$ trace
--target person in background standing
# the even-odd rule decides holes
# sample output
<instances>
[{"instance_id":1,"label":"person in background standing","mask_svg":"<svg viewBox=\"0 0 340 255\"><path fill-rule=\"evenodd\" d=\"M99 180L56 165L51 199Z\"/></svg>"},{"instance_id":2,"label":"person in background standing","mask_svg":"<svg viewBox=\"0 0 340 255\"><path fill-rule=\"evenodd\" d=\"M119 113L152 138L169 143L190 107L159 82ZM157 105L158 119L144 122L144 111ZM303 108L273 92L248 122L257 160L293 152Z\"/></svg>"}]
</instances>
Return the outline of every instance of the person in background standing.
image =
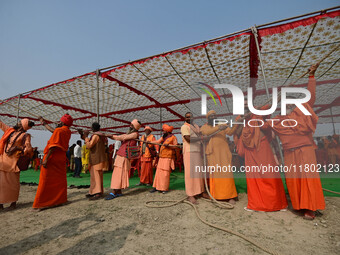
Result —
<instances>
[{"instance_id":1,"label":"person in background standing","mask_svg":"<svg viewBox=\"0 0 340 255\"><path fill-rule=\"evenodd\" d=\"M75 169L73 177L77 178L81 178L80 173L82 168L81 155L82 148L81 147L82 144L80 140L79 139L76 143L76 146L74 148L74 153Z\"/></svg>"},{"instance_id":2,"label":"person in background standing","mask_svg":"<svg viewBox=\"0 0 340 255\"><path fill-rule=\"evenodd\" d=\"M82 147L81 156L82 154L82 173L86 173L85 174L89 171L89 159L90 151L86 146L86 145L85 143Z\"/></svg>"}]
</instances>

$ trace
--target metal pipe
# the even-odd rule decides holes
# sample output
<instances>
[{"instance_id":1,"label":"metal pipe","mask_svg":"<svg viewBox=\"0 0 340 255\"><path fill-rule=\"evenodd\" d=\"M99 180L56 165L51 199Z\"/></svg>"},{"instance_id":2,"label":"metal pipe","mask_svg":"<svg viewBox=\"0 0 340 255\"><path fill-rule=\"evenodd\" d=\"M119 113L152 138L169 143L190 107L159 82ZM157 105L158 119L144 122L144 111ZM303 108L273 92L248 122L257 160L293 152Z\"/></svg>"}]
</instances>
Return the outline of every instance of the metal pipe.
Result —
<instances>
[{"instance_id":1,"label":"metal pipe","mask_svg":"<svg viewBox=\"0 0 340 255\"><path fill-rule=\"evenodd\" d=\"M132 61L132 62L136 62L161 55L171 53L176 51L185 50L185 49L197 46L208 43L225 38L236 35L242 33L251 31L251 27L247 29L241 30L240 31L221 36L211 39L207 41L203 41L198 43L183 47L173 50L165 52L161 54L158 54L143 58ZM267 26L272 25L283 22L300 18L313 15L315 14L322 13L333 10L338 9L340 9L340 6L335 6L337 7L333 7L326 9L313 12L284 19L264 24L256 26L259 28L263 28ZM98 69L101 71L125 65L131 63L131 61L115 65L109 67Z\"/></svg>"},{"instance_id":2,"label":"metal pipe","mask_svg":"<svg viewBox=\"0 0 340 255\"><path fill-rule=\"evenodd\" d=\"M162 138L162 107L160 107L160 135Z\"/></svg>"},{"instance_id":3,"label":"metal pipe","mask_svg":"<svg viewBox=\"0 0 340 255\"><path fill-rule=\"evenodd\" d=\"M100 101L99 100L99 76L100 72L98 68L96 71L97 90L97 122L99 123L100 116L98 115L100 114L99 105Z\"/></svg>"},{"instance_id":4,"label":"metal pipe","mask_svg":"<svg viewBox=\"0 0 340 255\"><path fill-rule=\"evenodd\" d=\"M21 94L19 94L18 97L17 113L16 120L17 118L17 124L19 121L19 116L20 108Z\"/></svg>"},{"instance_id":5,"label":"metal pipe","mask_svg":"<svg viewBox=\"0 0 340 255\"><path fill-rule=\"evenodd\" d=\"M270 97L269 91L266 79L264 67L263 63L262 56L259 45L258 41L258 37L257 30L256 26L255 26L251 28L251 29L254 36L259 59L264 82L267 98L269 101ZM279 138L276 135L276 141L278 146L282 164L284 164L284 159L280 142ZM272 152L275 153L275 151Z\"/></svg>"},{"instance_id":6,"label":"metal pipe","mask_svg":"<svg viewBox=\"0 0 340 255\"><path fill-rule=\"evenodd\" d=\"M200 45L204 43L208 43L235 35L246 32L251 32L250 28L242 30L232 33L218 37L214 38L210 40L201 42L173 50L162 53L163 54L171 53L175 51L178 51L193 47ZM259 28L263 28L267 26L287 21L304 17L320 13L322 13L333 10L340 9L340 6L335 6L337 7L333 7L326 9L317 11L289 18L273 22L260 25L256 26ZM102 71L125 65L130 63L140 61L161 55L162 54L157 54L144 58L139 59L132 61L130 61L123 63L107 67L99 69L99 71ZM33 92L38 90L40 89L36 89L23 93L25 95ZM45 88L46 86L42 87L40 88ZM7 99L11 99L13 98L9 98ZM73 77L76 78L78 77Z\"/></svg>"},{"instance_id":7,"label":"metal pipe","mask_svg":"<svg viewBox=\"0 0 340 255\"><path fill-rule=\"evenodd\" d=\"M268 86L266 80L266 79L262 57L258 41L258 35L257 31L256 26L252 27L251 29L254 36L257 50L260 62L261 70L263 77L263 79L265 87L267 97L268 101L270 98Z\"/></svg>"},{"instance_id":8,"label":"metal pipe","mask_svg":"<svg viewBox=\"0 0 340 255\"><path fill-rule=\"evenodd\" d=\"M333 118L332 107L330 107L330 112L332 121L333 129L333 133L335 136L336 133L334 119Z\"/></svg>"}]
</instances>

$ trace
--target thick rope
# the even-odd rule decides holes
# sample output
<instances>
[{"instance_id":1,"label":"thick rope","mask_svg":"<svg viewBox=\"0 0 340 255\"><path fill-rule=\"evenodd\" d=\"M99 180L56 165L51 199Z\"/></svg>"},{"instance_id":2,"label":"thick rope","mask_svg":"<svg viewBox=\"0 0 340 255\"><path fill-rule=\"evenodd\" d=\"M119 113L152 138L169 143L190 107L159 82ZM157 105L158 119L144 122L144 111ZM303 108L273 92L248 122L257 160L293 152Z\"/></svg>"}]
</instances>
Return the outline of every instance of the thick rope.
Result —
<instances>
[{"instance_id":1,"label":"thick rope","mask_svg":"<svg viewBox=\"0 0 340 255\"><path fill-rule=\"evenodd\" d=\"M195 205L187 201L186 202L187 197L185 197L179 200L171 200L151 201L147 201L145 202L145 206L149 208L160 208L171 207L179 204L183 202L184 203L191 205L194 209L197 217L205 224L212 227L223 231L228 233L239 237L252 244L266 252L273 255L278 255L280 254L276 252L265 247L253 240L239 233L229 229L218 226L208 222L201 217ZM233 209L235 206L227 202L222 203L218 201L211 195L207 182L207 178L206 173L204 177L206 191L212 200L212 201L216 203L219 207L227 209ZM172 204L162 205L148 205L151 203L159 203L158 202L164 203L165 202L170 203ZM203 158L204 164L206 167L206 157L205 153L203 153ZM205 143L203 143L203 151L205 151Z\"/></svg>"},{"instance_id":2,"label":"thick rope","mask_svg":"<svg viewBox=\"0 0 340 255\"><path fill-rule=\"evenodd\" d=\"M194 208L196 215L200 221L209 226L223 231L229 233L229 234L237 236L250 243L269 254L275 255L279 255L281 254L277 252L268 248L249 238L244 235L227 228L221 227L217 225L208 222L201 217L196 206L190 202L186 201L187 197L185 197L179 200L172 200L152 201L148 201L145 203L146 207L151 208L162 208L169 207L177 205L181 203L185 203L188 204ZM172 204L162 205L148 205L151 203L156 203L158 202L163 202L161 203L167 202Z\"/></svg>"},{"instance_id":3,"label":"thick rope","mask_svg":"<svg viewBox=\"0 0 340 255\"><path fill-rule=\"evenodd\" d=\"M340 195L340 192L337 192L330 190L322 188L323 190L328 192Z\"/></svg>"}]
</instances>

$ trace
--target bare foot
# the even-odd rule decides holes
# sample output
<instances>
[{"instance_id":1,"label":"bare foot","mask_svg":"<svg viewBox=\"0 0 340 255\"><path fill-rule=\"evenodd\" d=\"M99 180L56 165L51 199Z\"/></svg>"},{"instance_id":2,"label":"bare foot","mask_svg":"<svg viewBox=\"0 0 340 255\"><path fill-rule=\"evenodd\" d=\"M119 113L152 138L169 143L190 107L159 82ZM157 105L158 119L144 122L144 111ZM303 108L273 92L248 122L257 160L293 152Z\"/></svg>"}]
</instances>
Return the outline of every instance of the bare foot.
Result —
<instances>
[{"instance_id":1,"label":"bare foot","mask_svg":"<svg viewBox=\"0 0 340 255\"><path fill-rule=\"evenodd\" d=\"M5 210L15 210L16 208L16 202L12 202L11 205Z\"/></svg>"},{"instance_id":2,"label":"bare foot","mask_svg":"<svg viewBox=\"0 0 340 255\"><path fill-rule=\"evenodd\" d=\"M197 204L197 200L192 196L188 196L187 200L191 203L193 204Z\"/></svg>"},{"instance_id":3,"label":"bare foot","mask_svg":"<svg viewBox=\"0 0 340 255\"><path fill-rule=\"evenodd\" d=\"M210 195L209 197L208 193L204 192L203 194L202 192L202 197L208 199L210 199Z\"/></svg>"},{"instance_id":4,"label":"bare foot","mask_svg":"<svg viewBox=\"0 0 340 255\"><path fill-rule=\"evenodd\" d=\"M307 220L314 220L315 216L315 212L310 210L306 210L304 214L304 217L303 218Z\"/></svg>"},{"instance_id":5,"label":"bare foot","mask_svg":"<svg viewBox=\"0 0 340 255\"><path fill-rule=\"evenodd\" d=\"M235 203L237 202L233 199L229 199L229 201L228 202L233 205L237 204Z\"/></svg>"}]
</instances>

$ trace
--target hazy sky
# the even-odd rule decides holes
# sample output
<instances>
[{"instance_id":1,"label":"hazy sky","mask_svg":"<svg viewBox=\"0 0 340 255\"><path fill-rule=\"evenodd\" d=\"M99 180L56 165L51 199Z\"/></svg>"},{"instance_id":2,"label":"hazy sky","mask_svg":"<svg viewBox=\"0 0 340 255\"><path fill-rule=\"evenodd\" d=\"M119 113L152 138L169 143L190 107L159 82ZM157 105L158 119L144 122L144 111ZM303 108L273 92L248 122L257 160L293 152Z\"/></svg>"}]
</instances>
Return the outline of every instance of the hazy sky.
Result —
<instances>
[{"instance_id":1,"label":"hazy sky","mask_svg":"<svg viewBox=\"0 0 340 255\"><path fill-rule=\"evenodd\" d=\"M248 28L256 24L258 25L335 6L340 2L335 0L287 0L283 1L267 0L248 1L194 0L132 0L91 1L87 0L76 1L68 0L51 1L47 0L0 0L0 78L1 100L34 89L105 67L171 50ZM33 132L35 146L44 147L50 134L43 132Z\"/></svg>"}]
</instances>

